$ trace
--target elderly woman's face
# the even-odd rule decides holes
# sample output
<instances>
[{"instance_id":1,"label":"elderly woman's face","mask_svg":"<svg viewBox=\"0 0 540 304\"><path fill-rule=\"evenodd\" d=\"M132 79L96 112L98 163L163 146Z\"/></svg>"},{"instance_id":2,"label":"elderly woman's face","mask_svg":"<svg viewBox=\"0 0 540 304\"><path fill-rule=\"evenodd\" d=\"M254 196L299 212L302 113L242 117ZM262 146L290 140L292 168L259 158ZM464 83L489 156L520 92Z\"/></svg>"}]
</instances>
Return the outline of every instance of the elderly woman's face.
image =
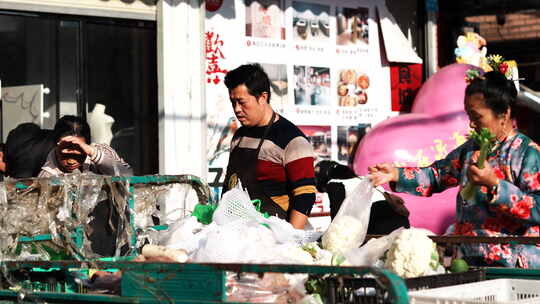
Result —
<instances>
[{"instance_id":1,"label":"elderly woman's face","mask_svg":"<svg viewBox=\"0 0 540 304\"><path fill-rule=\"evenodd\" d=\"M80 146L72 143L63 141L61 138L55 150L57 160L60 166L60 168L63 172L70 173L81 167L85 160L87 156ZM84 142L86 141L82 136L77 138Z\"/></svg>"},{"instance_id":2,"label":"elderly woman's face","mask_svg":"<svg viewBox=\"0 0 540 304\"><path fill-rule=\"evenodd\" d=\"M491 133L501 138L507 135L506 127L511 125L510 116L510 112L501 115L497 115L486 105L484 95L479 92L465 98L465 109L470 121L470 127L478 132L483 128L487 128Z\"/></svg>"}]
</instances>

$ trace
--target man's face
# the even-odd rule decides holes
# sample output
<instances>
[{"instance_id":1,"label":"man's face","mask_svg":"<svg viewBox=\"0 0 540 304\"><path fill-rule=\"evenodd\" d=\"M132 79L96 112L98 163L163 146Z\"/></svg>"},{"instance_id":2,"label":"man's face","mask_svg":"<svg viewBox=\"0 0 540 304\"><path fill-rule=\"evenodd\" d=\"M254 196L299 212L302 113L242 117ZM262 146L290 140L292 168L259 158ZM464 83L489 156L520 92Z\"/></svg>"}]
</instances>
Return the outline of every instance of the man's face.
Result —
<instances>
[{"instance_id":1,"label":"man's face","mask_svg":"<svg viewBox=\"0 0 540 304\"><path fill-rule=\"evenodd\" d=\"M264 93L260 96L258 98L250 94L246 86L242 84L229 91L229 96L236 117L241 124L246 127L263 126L265 122L263 119L265 111L265 107L267 106L267 93Z\"/></svg>"}]
</instances>

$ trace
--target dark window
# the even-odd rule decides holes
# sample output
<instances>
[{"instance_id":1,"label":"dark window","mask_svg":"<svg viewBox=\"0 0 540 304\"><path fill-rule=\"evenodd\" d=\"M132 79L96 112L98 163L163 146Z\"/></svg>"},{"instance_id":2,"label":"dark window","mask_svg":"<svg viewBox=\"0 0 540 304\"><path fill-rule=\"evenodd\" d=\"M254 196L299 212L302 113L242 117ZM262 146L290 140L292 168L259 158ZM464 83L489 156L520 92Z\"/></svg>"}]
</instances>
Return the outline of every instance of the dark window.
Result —
<instances>
[{"instance_id":1,"label":"dark window","mask_svg":"<svg viewBox=\"0 0 540 304\"><path fill-rule=\"evenodd\" d=\"M3 87L37 84L41 84L50 89L50 93L44 96L43 117L43 128L52 128L57 118L68 113L86 117L91 125L93 140L109 143L122 157L132 165L137 175L158 173L157 78L156 37L155 22L70 16L47 14L31 14L0 11L0 78ZM10 130L2 130L3 134L7 134Z\"/></svg>"}]
</instances>

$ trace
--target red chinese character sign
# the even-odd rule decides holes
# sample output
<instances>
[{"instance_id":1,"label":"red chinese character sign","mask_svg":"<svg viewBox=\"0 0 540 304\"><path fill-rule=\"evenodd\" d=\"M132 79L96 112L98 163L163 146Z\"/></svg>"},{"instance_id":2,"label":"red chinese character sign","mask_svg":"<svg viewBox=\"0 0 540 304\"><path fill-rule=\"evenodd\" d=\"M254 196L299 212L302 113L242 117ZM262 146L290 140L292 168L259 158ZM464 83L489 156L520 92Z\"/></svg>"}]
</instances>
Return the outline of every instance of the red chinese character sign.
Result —
<instances>
[{"instance_id":1,"label":"red chinese character sign","mask_svg":"<svg viewBox=\"0 0 540 304\"><path fill-rule=\"evenodd\" d=\"M222 68L222 63L226 58L223 53L222 48L224 45L224 41L220 37L219 33L210 31L205 33L205 43L206 63L206 67L207 83L217 85L221 83L222 79L227 72L227 70Z\"/></svg>"},{"instance_id":2,"label":"red chinese character sign","mask_svg":"<svg viewBox=\"0 0 540 304\"><path fill-rule=\"evenodd\" d=\"M393 62L390 66L391 79L392 107L392 111L406 112L410 112L415 97L422 83L423 78L422 75L422 64L405 64L399 63L395 64Z\"/></svg>"}]
</instances>

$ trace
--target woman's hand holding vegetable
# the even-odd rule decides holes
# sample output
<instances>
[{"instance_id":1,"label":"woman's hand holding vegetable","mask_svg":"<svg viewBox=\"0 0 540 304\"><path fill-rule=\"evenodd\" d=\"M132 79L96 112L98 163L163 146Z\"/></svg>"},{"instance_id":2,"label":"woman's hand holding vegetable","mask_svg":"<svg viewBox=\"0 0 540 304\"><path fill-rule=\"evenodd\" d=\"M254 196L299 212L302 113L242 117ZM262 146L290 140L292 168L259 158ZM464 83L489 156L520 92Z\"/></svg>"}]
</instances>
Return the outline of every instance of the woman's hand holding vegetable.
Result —
<instances>
[{"instance_id":1,"label":"woman's hand holding vegetable","mask_svg":"<svg viewBox=\"0 0 540 304\"><path fill-rule=\"evenodd\" d=\"M380 163L382 164L377 164L368 168L369 173L369 177L373 183L375 187L384 184L391 182L396 182L398 178L398 169L391 164L387 163Z\"/></svg>"},{"instance_id":2,"label":"woman's hand holding vegetable","mask_svg":"<svg viewBox=\"0 0 540 304\"><path fill-rule=\"evenodd\" d=\"M490 188L499 184L499 179L491 166L487 161L484 161L483 168L478 167L475 163L471 165L468 171L468 179L473 183L479 185L484 185Z\"/></svg>"},{"instance_id":3,"label":"woman's hand holding vegetable","mask_svg":"<svg viewBox=\"0 0 540 304\"><path fill-rule=\"evenodd\" d=\"M472 129L470 136L480 147L479 155L476 163L472 164L468 172L469 182L460 190L460 194L464 200L469 200L473 198L475 193L475 184L484 184L488 186L493 186L499 183L494 173L492 168L487 161L487 156L494 144L496 137L490 132L488 128L483 128L478 132ZM487 164L488 170L483 166Z\"/></svg>"}]
</instances>

